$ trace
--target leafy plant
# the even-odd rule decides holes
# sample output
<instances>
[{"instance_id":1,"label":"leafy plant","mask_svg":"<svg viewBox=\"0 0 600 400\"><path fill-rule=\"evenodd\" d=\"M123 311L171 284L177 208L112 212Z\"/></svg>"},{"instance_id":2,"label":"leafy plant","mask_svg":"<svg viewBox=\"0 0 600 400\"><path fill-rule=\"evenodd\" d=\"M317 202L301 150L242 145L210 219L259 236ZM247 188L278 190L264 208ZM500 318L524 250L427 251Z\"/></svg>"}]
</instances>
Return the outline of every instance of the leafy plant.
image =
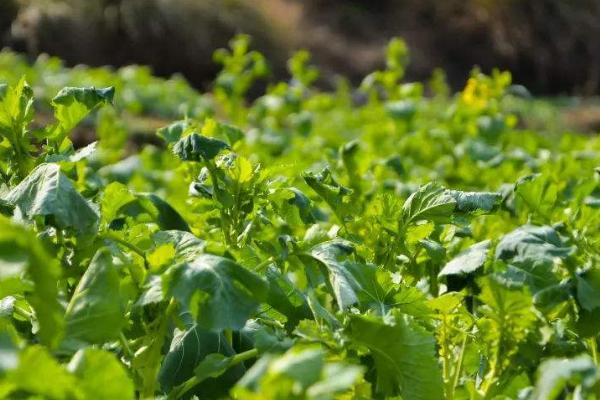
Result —
<instances>
[{"instance_id":1,"label":"leafy plant","mask_svg":"<svg viewBox=\"0 0 600 400\"><path fill-rule=\"evenodd\" d=\"M201 96L180 78L156 79L144 67L67 69L56 59L41 58L32 65L10 52L0 55L0 119L0 398L15 399L358 399L599 399L598 338L600 331L600 140L597 136L526 130L519 116L533 111L540 100L517 98L508 73L495 71L488 76L475 69L461 92L451 96L439 70L429 83L403 83L410 53L400 38L389 43L385 68L368 75L358 90L342 79L331 92L315 87L320 73L303 50L289 60L290 81L270 82L264 93L251 101L247 95L259 78L267 78L268 63L242 35L214 57L223 66L212 91ZM99 142L84 143L82 132L92 133Z\"/></svg>"}]
</instances>

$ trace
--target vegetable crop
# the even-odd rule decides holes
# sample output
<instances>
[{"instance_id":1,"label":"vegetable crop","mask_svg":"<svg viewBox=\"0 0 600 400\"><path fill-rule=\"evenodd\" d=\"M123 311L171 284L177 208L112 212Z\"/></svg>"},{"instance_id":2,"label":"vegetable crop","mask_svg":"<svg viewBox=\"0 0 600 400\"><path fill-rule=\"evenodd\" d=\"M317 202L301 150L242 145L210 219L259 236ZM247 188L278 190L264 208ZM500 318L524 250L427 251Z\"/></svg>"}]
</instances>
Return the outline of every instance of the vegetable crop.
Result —
<instances>
[{"instance_id":1,"label":"vegetable crop","mask_svg":"<svg viewBox=\"0 0 600 400\"><path fill-rule=\"evenodd\" d=\"M597 136L529 129L524 121L536 110L524 87L512 85L509 72L472 73L462 91L452 95L439 70L426 84L403 81L409 53L401 39L389 42L386 67L367 76L357 89L341 78L332 92L317 89L318 72L305 51L289 59L290 81L269 82L267 60L249 48L248 37L240 36L214 57L223 67L210 92L199 94L178 77L175 81L150 77L146 69L66 69L53 59L41 59L31 66L10 52L0 55L0 165L0 397L10 399L297 399L600 399L597 343L600 326L600 142ZM138 133L131 116L163 125L152 135ZM91 130L98 141L82 146L73 144L77 135ZM268 80L264 94L250 101L248 92ZM145 145L131 143L136 134Z\"/></svg>"}]
</instances>

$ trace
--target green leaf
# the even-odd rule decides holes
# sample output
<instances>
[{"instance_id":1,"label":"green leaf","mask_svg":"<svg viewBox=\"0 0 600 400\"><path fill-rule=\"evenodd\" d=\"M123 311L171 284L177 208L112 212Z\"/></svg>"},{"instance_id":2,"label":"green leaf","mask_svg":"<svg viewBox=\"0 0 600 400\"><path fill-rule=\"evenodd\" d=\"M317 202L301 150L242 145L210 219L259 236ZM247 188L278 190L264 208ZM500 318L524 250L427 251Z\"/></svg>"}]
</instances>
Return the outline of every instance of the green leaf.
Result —
<instances>
[{"instance_id":1,"label":"green leaf","mask_svg":"<svg viewBox=\"0 0 600 400\"><path fill-rule=\"evenodd\" d=\"M574 358L568 359L551 358L543 362L538 369L538 377L533 394L532 399L537 400L550 400L562 398L567 387L579 387L584 393L580 392L580 398L587 392L591 397L594 392L590 390L598 381L600 377L600 373L593 361L588 355L581 355Z\"/></svg>"},{"instance_id":2,"label":"green leaf","mask_svg":"<svg viewBox=\"0 0 600 400\"><path fill-rule=\"evenodd\" d=\"M120 289L120 276L110 251L106 248L101 248L95 255L72 296L65 315L67 332L66 339L76 339L95 344L101 344L117 338L125 322Z\"/></svg>"},{"instance_id":3,"label":"green leaf","mask_svg":"<svg viewBox=\"0 0 600 400\"><path fill-rule=\"evenodd\" d=\"M190 232L190 227L180 214L167 202L155 194L153 193L137 193L135 194L140 204L149 214L155 218L158 223L161 230L176 230Z\"/></svg>"},{"instance_id":4,"label":"green leaf","mask_svg":"<svg viewBox=\"0 0 600 400\"><path fill-rule=\"evenodd\" d=\"M396 312L383 319L370 316L356 315L351 315L347 333L352 341L369 349L375 363L376 375L376 391L382 395L387 396L400 395L405 400L438 400L443 398L441 371L435 355L435 341L432 334L428 332L408 317Z\"/></svg>"},{"instance_id":5,"label":"green leaf","mask_svg":"<svg viewBox=\"0 0 600 400\"><path fill-rule=\"evenodd\" d=\"M110 87L99 89L92 87L64 87L52 100L52 105L54 108L54 113L57 123L52 134L59 142L84 118L95 108L101 105L111 104L114 96L114 88Z\"/></svg>"},{"instance_id":6,"label":"green leaf","mask_svg":"<svg viewBox=\"0 0 600 400\"><path fill-rule=\"evenodd\" d=\"M278 329L273 326L261 324L258 320L249 320L240 332L241 335L249 338L253 346L260 354L269 353L282 353L286 351L294 344L294 340L288 337L287 336L287 332L282 329Z\"/></svg>"},{"instance_id":7,"label":"green leaf","mask_svg":"<svg viewBox=\"0 0 600 400\"><path fill-rule=\"evenodd\" d=\"M100 202L101 208L101 218L103 225L109 225L119 214L119 210L124 206L136 200L136 196L132 195L126 186L118 182L112 182L104 188Z\"/></svg>"},{"instance_id":8,"label":"green leaf","mask_svg":"<svg viewBox=\"0 0 600 400\"><path fill-rule=\"evenodd\" d=\"M460 253L445 265L438 275L440 276L457 275L464 275L472 273L481 268L485 263L491 242L489 239L481 242L476 243Z\"/></svg>"},{"instance_id":9,"label":"green leaf","mask_svg":"<svg viewBox=\"0 0 600 400\"><path fill-rule=\"evenodd\" d=\"M108 352L98 349L87 348L79 351L75 354L68 365L68 370L78 379L77 386L82 393L84 399L107 400L135 400L135 395L134 386L123 366L114 355Z\"/></svg>"},{"instance_id":10,"label":"green leaf","mask_svg":"<svg viewBox=\"0 0 600 400\"><path fill-rule=\"evenodd\" d=\"M326 359L326 354L322 349L313 347L293 347L284 354L278 357L264 357L257 361L237 385L233 392L234 397L241 400L262 399L285 399L300 398L310 400L333 399L346 395L350 389L359 382L363 374L363 368L343 362L333 362Z\"/></svg>"},{"instance_id":11,"label":"green leaf","mask_svg":"<svg viewBox=\"0 0 600 400\"><path fill-rule=\"evenodd\" d=\"M351 204L347 197L352 194L352 190L341 185L333 178L328 168L324 168L321 172L316 174L309 172L302 173L302 176L307 185L311 187L329 206L333 211L339 220L344 223L352 219L351 214Z\"/></svg>"},{"instance_id":12,"label":"green leaf","mask_svg":"<svg viewBox=\"0 0 600 400\"><path fill-rule=\"evenodd\" d=\"M5 378L0 381L0 397L5 398L19 398L19 392L38 396L45 399L68 399L79 398L80 396L77 380L70 374L48 353L46 349L38 345L33 345L24 349L20 355L18 367L8 372Z\"/></svg>"},{"instance_id":13,"label":"green leaf","mask_svg":"<svg viewBox=\"0 0 600 400\"><path fill-rule=\"evenodd\" d=\"M165 293L175 297L184 309L189 309L196 318L200 327L211 330L232 329L241 329L251 314L257 310L259 303L266 299L268 288L267 282L253 272L228 259L212 255L205 254L197 257L194 261L174 266L168 270L163 280Z\"/></svg>"},{"instance_id":14,"label":"green leaf","mask_svg":"<svg viewBox=\"0 0 600 400\"><path fill-rule=\"evenodd\" d=\"M229 145L226 143L220 140L203 136L196 133L193 133L180 139L175 145L173 149L174 154L184 161L209 161L215 158L222 150L229 149Z\"/></svg>"},{"instance_id":15,"label":"green leaf","mask_svg":"<svg viewBox=\"0 0 600 400\"><path fill-rule=\"evenodd\" d=\"M482 338L488 345L488 361L494 368L489 370L488 379L494 379L501 374L501 371L511 367L512 358L517 352L520 344L524 341L535 326L536 316L534 312L532 298L526 289L509 289L503 286L490 277L485 277L478 280L481 291L479 298L482 304L479 308L482 317L477 320L477 324L482 334Z\"/></svg>"},{"instance_id":16,"label":"green leaf","mask_svg":"<svg viewBox=\"0 0 600 400\"><path fill-rule=\"evenodd\" d=\"M316 222L315 215L314 217L312 203L308 197L304 193L298 189L294 187L286 188L293 193L293 197L288 200L289 203L294 205L298 208L298 212L301 219L303 223L307 224L311 224Z\"/></svg>"},{"instance_id":17,"label":"green leaf","mask_svg":"<svg viewBox=\"0 0 600 400\"><path fill-rule=\"evenodd\" d=\"M0 99L0 136L8 137L13 136L10 140L13 147L15 146L14 140L15 134L22 135L23 130L33 117L33 91L23 77L17 84L11 87L5 87L5 93Z\"/></svg>"},{"instance_id":18,"label":"green leaf","mask_svg":"<svg viewBox=\"0 0 600 400\"><path fill-rule=\"evenodd\" d=\"M555 258L567 258L575 251L574 247L568 246L551 226L542 226L524 225L503 236L496 247L495 258L508 264L504 273L500 273L503 279L514 284L528 284L534 293L541 289L559 283L552 270Z\"/></svg>"},{"instance_id":19,"label":"green leaf","mask_svg":"<svg viewBox=\"0 0 600 400\"><path fill-rule=\"evenodd\" d=\"M600 269L596 268L592 268L576 276L577 288L577 300L581 307L588 311L592 311L600 306Z\"/></svg>"},{"instance_id":20,"label":"green leaf","mask_svg":"<svg viewBox=\"0 0 600 400\"><path fill-rule=\"evenodd\" d=\"M547 176L540 174L533 174L520 179L515 186L515 191L518 201L518 205L522 204L528 209L539 214L546 219L550 218L557 200L558 188Z\"/></svg>"},{"instance_id":21,"label":"green leaf","mask_svg":"<svg viewBox=\"0 0 600 400\"><path fill-rule=\"evenodd\" d=\"M157 247L165 245L173 245L175 250L175 260L191 262L204 252L206 243L189 232L176 230L169 230L165 231L157 231L152 237L153 244Z\"/></svg>"},{"instance_id":22,"label":"green leaf","mask_svg":"<svg viewBox=\"0 0 600 400\"><path fill-rule=\"evenodd\" d=\"M499 205L501 200L501 196L499 193L491 192L465 192L453 190L446 190L446 194L452 197L456 200L456 209L461 212L470 213L478 212L487 213L494 211Z\"/></svg>"},{"instance_id":23,"label":"green leaf","mask_svg":"<svg viewBox=\"0 0 600 400\"><path fill-rule=\"evenodd\" d=\"M419 221L426 220L438 223L445 223L450 222L453 213L457 205L456 199L450 195L440 186L431 183L420 187L417 191L410 195L404 204L402 210L402 225L406 227L411 224Z\"/></svg>"},{"instance_id":24,"label":"green leaf","mask_svg":"<svg viewBox=\"0 0 600 400\"><path fill-rule=\"evenodd\" d=\"M201 382L209 378L215 378L223 374L228 368L231 363L231 358L218 353L214 353L206 356L197 366L194 370L194 374Z\"/></svg>"},{"instance_id":25,"label":"green leaf","mask_svg":"<svg viewBox=\"0 0 600 400\"><path fill-rule=\"evenodd\" d=\"M401 224L405 227L423 220L431 221L435 223L450 223L455 212L469 214L488 213L492 211L499 205L501 198L501 194L490 192L465 192L445 189L437 184L431 183L422 186L407 199L403 207Z\"/></svg>"},{"instance_id":26,"label":"green leaf","mask_svg":"<svg viewBox=\"0 0 600 400\"><path fill-rule=\"evenodd\" d=\"M191 127L190 121L186 119L186 120L177 121L172 123L167 126L158 129L156 133L160 137L168 144L172 144L178 142L181 138L184 133Z\"/></svg>"},{"instance_id":27,"label":"green leaf","mask_svg":"<svg viewBox=\"0 0 600 400\"><path fill-rule=\"evenodd\" d=\"M184 330L176 330L167 353L162 363L158 378L163 392L168 393L175 387L183 383L194 375L201 375L203 382L190 391L204 398L216 398L226 395L228 390L245 372L244 366L240 364L228 369L225 361L236 354L222 333L212 332L194 325ZM211 367L217 367L222 364L227 370L219 369L218 371Z\"/></svg>"},{"instance_id":28,"label":"green leaf","mask_svg":"<svg viewBox=\"0 0 600 400\"><path fill-rule=\"evenodd\" d=\"M57 299L58 297L57 282L61 274L60 265L52 258L34 235L23 227L12 223L4 217L0 216L0 291L3 297L8 295L24 293L27 300L34 308L39 328L39 338L43 344L52 347L57 344L62 334L63 322L63 311ZM27 283L29 278L33 284L32 288Z\"/></svg>"},{"instance_id":29,"label":"green leaf","mask_svg":"<svg viewBox=\"0 0 600 400\"><path fill-rule=\"evenodd\" d=\"M266 302L278 311L286 316L290 325L295 326L301 319L310 318L310 310L304 296L295 286L288 277L283 274L274 266L269 266L265 274L266 278L269 283L269 290Z\"/></svg>"},{"instance_id":30,"label":"green leaf","mask_svg":"<svg viewBox=\"0 0 600 400\"><path fill-rule=\"evenodd\" d=\"M345 309L355 304L359 301L357 291L360 290L360 285L347 268L348 263L343 262L341 258L349 255L355 250L349 242L337 239L319 244L312 248L308 254L301 256L301 259L306 261L307 259L316 261L320 267L325 267L325 275L328 279L334 295L340 309Z\"/></svg>"},{"instance_id":31,"label":"green leaf","mask_svg":"<svg viewBox=\"0 0 600 400\"><path fill-rule=\"evenodd\" d=\"M67 228L72 228L82 234L93 234L97 229L99 218L97 213L79 193L68 178L60 172L60 167L56 164L41 164L28 175L23 181L4 196L5 200L19 209L24 216L31 219L37 216L52 216L57 227L62 229Z\"/></svg>"}]
</instances>

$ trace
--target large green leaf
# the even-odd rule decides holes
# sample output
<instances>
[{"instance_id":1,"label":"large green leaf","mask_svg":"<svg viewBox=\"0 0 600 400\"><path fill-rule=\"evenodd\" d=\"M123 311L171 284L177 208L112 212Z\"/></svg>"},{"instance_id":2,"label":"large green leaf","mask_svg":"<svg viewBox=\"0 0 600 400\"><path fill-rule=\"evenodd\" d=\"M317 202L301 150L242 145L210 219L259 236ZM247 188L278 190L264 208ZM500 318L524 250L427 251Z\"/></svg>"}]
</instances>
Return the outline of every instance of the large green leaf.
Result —
<instances>
[{"instance_id":1,"label":"large green leaf","mask_svg":"<svg viewBox=\"0 0 600 400\"><path fill-rule=\"evenodd\" d=\"M432 334L428 332L408 317L396 312L384 318L378 318L370 316L351 315L347 333L352 341L369 349L371 355L374 359L377 377L376 382L376 391L382 395L387 396L400 395L405 400L438 400L443 398L441 371L435 356L435 341Z\"/></svg>"},{"instance_id":2,"label":"large green leaf","mask_svg":"<svg viewBox=\"0 0 600 400\"><path fill-rule=\"evenodd\" d=\"M574 247L568 246L553 228L549 226L542 226L524 225L507 234L501 239L496 248L495 258L507 264L505 270L498 274L507 284L528 285L534 294L547 287L558 284L558 278L553 271L554 258L567 258L575 251Z\"/></svg>"},{"instance_id":3,"label":"large green leaf","mask_svg":"<svg viewBox=\"0 0 600 400\"><path fill-rule=\"evenodd\" d=\"M524 225L503 236L496 248L495 258L510 263L530 263L534 265L538 265L551 266L554 258L566 258L576 250L572 247L567 245L554 228L547 226Z\"/></svg>"},{"instance_id":4,"label":"large green leaf","mask_svg":"<svg viewBox=\"0 0 600 400\"><path fill-rule=\"evenodd\" d=\"M108 248L101 248L95 255L72 296L65 315L66 321L67 339L78 339L89 343L100 344L117 338L125 321L120 289L120 278L117 265L113 262L113 257Z\"/></svg>"},{"instance_id":5,"label":"large green leaf","mask_svg":"<svg viewBox=\"0 0 600 400\"><path fill-rule=\"evenodd\" d=\"M402 222L403 226L408 226L409 224L424 220L432 221L438 223L445 223L450 221L457 204L455 197L450 195L440 186L433 184L429 184L420 187L417 191L410 195L404 204L402 211Z\"/></svg>"},{"instance_id":6,"label":"large green leaf","mask_svg":"<svg viewBox=\"0 0 600 400\"><path fill-rule=\"evenodd\" d=\"M402 226L406 227L410 224L425 220L437 223L447 223L451 222L454 213L465 214L473 214L488 213L496 209L500 202L502 196L498 193L490 192L465 192L445 189L437 184L429 183L419 188L418 190L411 194L404 204L401 218Z\"/></svg>"},{"instance_id":7,"label":"large green leaf","mask_svg":"<svg viewBox=\"0 0 600 400\"><path fill-rule=\"evenodd\" d=\"M49 163L40 165L29 174L23 181L3 197L6 201L16 206L24 216L31 219L38 216L52 216L54 224L59 228L71 228L82 234L93 234L97 229L99 218L98 214L86 200L82 197L68 178L61 173L59 165Z\"/></svg>"},{"instance_id":8,"label":"large green leaf","mask_svg":"<svg viewBox=\"0 0 600 400\"><path fill-rule=\"evenodd\" d=\"M236 329L241 329L251 314L256 311L259 304L267 298L268 286L266 281L253 272L226 258L205 254L197 257L194 261L180 264L169 269L163 279L164 289L167 294L175 297L184 309L190 310L201 327L209 330Z\"/></svg>"}]
</instances>

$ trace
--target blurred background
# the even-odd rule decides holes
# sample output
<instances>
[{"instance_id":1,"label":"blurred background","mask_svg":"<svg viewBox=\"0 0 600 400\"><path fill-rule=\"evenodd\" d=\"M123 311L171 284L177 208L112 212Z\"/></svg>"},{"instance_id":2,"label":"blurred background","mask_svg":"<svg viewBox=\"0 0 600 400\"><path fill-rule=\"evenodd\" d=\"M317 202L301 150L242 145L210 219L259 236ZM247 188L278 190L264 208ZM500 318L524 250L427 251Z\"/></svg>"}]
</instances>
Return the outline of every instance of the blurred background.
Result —
<instances>
[{"instance_id":1,"label":"blurred background","mask_svg":"<svg viewBox=\"0 0 600 400\"><path fill-rule=\"evenodd\" d=\"M217 68L210 56L215 49L225 46L235 33L247 33L253 37L253 46L267 56L275 76L284 76L286 58L296 49L305 48L312 52L314 61L323 71L321 85L328 85L339 73L358 83L364 75L383 65L383 49L390 37L402 36L412 52L408 80L428 80L434 69L440 67L446 71L449 83L456 89L462 87L471 68L477 64L485 73L495 67L511 70L515 82L525 85L535 95L596 95L600 89L600 0L265 0L0 0L0 44L35 57L43 52L63 58L67 64L111 65L142 64L151 66L155 73L162 76L181 73L196 87L202 89L214 78Z\"/></svg>"}]
</instances>

